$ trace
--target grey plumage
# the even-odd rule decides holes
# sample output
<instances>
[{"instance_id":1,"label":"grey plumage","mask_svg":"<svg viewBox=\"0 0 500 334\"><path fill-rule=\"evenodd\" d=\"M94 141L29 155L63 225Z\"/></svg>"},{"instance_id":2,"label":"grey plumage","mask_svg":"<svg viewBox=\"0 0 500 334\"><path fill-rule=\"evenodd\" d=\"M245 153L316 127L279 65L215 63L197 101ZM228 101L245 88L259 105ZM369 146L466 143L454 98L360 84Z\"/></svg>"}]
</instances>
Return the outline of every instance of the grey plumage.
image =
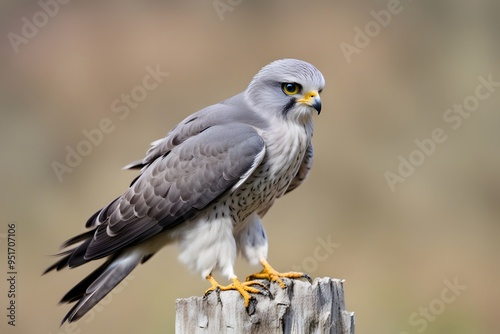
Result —
<instances>
[{"instance_id":1,"label":"grey plumage","mask_svg":"<svg viewBox=\"0 0 500 334\"><path fill-rule=\"evenodd\" d=\"M60 302L77 302L63 320L71 322L79 319L95 305L140 263L145 261L166 244L177 241L181 251L180 259L205 276L218 269L229 278L235 277L232 264L238 251L252 263L267 258L267 239L260 220L277 198L299 186L308 174L312 163L313 151L311 140L313 128L311 112L315 109L319 113L321 106L319 95L324 85L323 75L313 66L300 60L285 59L276 61L264 67L253 79L245 91L220 103L205 108L187 117L168 133L166 137L153 143L144 159L132 163L125 168L141 168L140 174L123 194L89 218L85 227L92 229L65 242L62 247L77 246L60 254L64 257L45 271L73 268L96 259L108 257L107 261L66 294Z\"/></svg>"}]
</instances>

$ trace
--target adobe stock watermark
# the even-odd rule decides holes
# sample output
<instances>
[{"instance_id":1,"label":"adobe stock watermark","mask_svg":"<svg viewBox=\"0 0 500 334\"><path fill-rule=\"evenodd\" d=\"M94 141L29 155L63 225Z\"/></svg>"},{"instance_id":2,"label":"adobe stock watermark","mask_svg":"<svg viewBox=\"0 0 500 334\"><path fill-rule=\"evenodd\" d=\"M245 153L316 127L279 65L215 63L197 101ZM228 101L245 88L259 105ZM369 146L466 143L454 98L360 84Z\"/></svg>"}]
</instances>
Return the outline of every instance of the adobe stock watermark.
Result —
<instances>
[{"instance_id":1,"label":"adobe stock watermark","mask_svg":"<svg viewBox=\"0 0 500 334\"><path fill-rule=\"evenodd\" d=\"M71 172L82 163L83 159L91 154L94 148L102 144L105 136L111 133L116 129L116 125L111 118L102 118L96 127L90 130L84 129L81 132L84 138L73 146L67 145L65 148L66 154L64 162L52 161L51 166L59 182L62 182L64 174ZM150 92L157 88L170 73L164 72L160 69L160 65L158 63L155 68L148 66L145 69L147 73L143 77L141 85L134 86L129 93L123 93L111 103L110 108L112 112L119 120L123 121L130 115L131 111L139 106L139 103L145 100Z\"/></svg>"},{"instance_id":2,"label":"adobe stock watermark","mask_svg":"<svg viewBox=\"0 0 500 334\"><path fill-rule=\"evenodd\" d=\"M215 10L220 20L223 21L224 19L224 14L227 12L231 12L233 11L235 7L239 6L243 1L244 0L224 0L226 1L220 0L214 0L212 3Z\"/></svg>"},{"instance_id":3,"label":"adobe stock watermark","mask_svg":"<svg viewBox=\"0 0 500 334\"><path fill-rule=\"evenodd\" d=\"M105 297L95 306L82 318L77 322L70 323L66 322L62 325L56 333L51 332L48 334L81 334L82 332L80 325L84 323L91 323L95 319L96 315L104 310L105 306L110 304L113 300L113 296L118 294L122 292L128 285L131 280L135 279L134 275L130 274L120 283Z\"/></svg>"},{"instance_id":4,"label":"adobe stock watermark","mask_svg":"<svg viewBox=\"0 0 500 334\"><path fill-rule=\"evenodd\" d=\"M410 314L408 320L410 325L414 327L419 334L425 331L430 323L436 320L438 316L444 312L446 308L446 306L456 301L457 297L461 295L464 290L466 290L467 286L459 284L458 277L455 277L452 283L447 278L443 282L445 286L441 291L439 297L431 300L427 306L421 307L417 311ZM398 334L410 334L408 331L402 331Z\"/></svg>"},{"instance_id":5,"label":"adobe stock watermark","mask_svg":"<svg viewBox=\"0 0 500 334\"><path fill-rule=\"evenodd\" d=\"M401 13L404 8L400 0L389 0L386 5L386 9L382 9L378 11L372 10L369 12L373 19L369 21L364 25L363 29L357 26L353 29L355 33L352 44L345 42L341 42L339 45L340 49L349 65L352 61L352 56L355 54L360 54L362 50L369 46L373 39L380 35L382 30L388 27L394 16Z\"/></svg>"},{"instance_id":6,"label":"adobe stock watermark","mask_svg":"<svg viewBox=\"0 0 500 334\"><path fill-rule=\"evenodd\" d=\"M292 270L298 272L304 272L311 273L317 270L320 263L325 261L332 255L335 250L340 247L340 244L332 242L330 235L325 238L319 237L316 239L318 244L314 249L312 256L307 257L302 260L301 264L297 265L296 264L292 265Z\"/></svg>"},{"instance_id":7,"label":"adobe stock watermark","mask_svg":"<svg viewBox=\"0 0 500 334\"><path fill-rule=\"evenodd\" d=\"M41 0L37 2L41 10L36 11L30 19L24 15L21 19L23 24L19 34L12 32L7 33L7 37L15 53L18 55L21 45L26 44L38 35L40 29L41 29L47 25L51 18L54 18L59 12L61 4L62 6L70 2L70 0Z\"/></svg>"},{"instance_id":8,"label":"adobe stock watermark","mask_svg":"<svg viewBox=\"0 0 500 334\"><path fill-rule=\"evenodd\" d=\"M431 131L430 136L423 139L415 139L414 141L416 148L406 155L398 155L399 163L396 172L385 171L384 176L391 191L394 192L398 183L404 183L406 179L415 173L417 167L421 166L428 158L436 152L439 145L447 141L449 136L443 128L437 127ZM479 109L481 101L484 101L490 98L500 85L500 82L493 81L492 74L485 76L480 76L476 79L480 82L476 87L473 94L466 96L461 104L456 103L450 108L444 111L442 118L445 123L454 131L460 128L464 119L468 119L472 114Z\"/></svg>"}]
</instances>

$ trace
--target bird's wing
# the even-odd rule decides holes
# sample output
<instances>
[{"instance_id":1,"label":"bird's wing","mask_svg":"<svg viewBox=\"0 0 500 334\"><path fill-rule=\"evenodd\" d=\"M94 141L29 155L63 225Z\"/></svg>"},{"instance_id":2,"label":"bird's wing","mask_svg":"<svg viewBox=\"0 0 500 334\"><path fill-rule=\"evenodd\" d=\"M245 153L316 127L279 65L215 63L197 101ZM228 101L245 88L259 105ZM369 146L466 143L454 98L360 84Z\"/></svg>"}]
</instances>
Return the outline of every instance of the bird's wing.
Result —
<instances>
[{"instance_id":1,"label":"bird's wing","mask_svg":"<svg viewBox=\"0 0 500 334\"><path fill-rule=\"evenodd\" d=\"M87 227L96 227L96 231L92 239L85 248L84 262L106 256L126 246L143 241L164 230L177 226L211 204L250 174L262 161L265 151L265 144L263 139L252 126L236 123L237 124L211 126L179 143L162 155L158 156L144 167L141 174L124 194L99 211L88 220ZM69 266L74 266L70 260Z\"/></svg>"},{"instance_id":2,"label":"bird's wing","mask_svg":"<svg viewBox=\"0 0 500 334\"><path fill-rule=\"evenodd\" d=\"M151 147L148 151L143 159L135 161L125 166L124 169L134 169L143 168L147 166L158 158L170 151L176 146L180 145L187 139L200 133L207 128L216 124L206 120L208 112L211 107L205 109L191 115L185 119L170 131L169 131L165 137L151 143ZM219 107L219 112L223 111Z\"/></svg>"},{"instance_id":3,"label":"bird's wing","mask_svg":"<svg viewBox=\"0 0 500 334\"><path fill-rule=\"evenodd\" d=\"M209 127L216 125L229 125L235 123L242 123L250 125L260 129L264 129L268 126L268 122L248 108L244 99L243 94L238 94L226 100L214 105L205 108L187 117L171 130L167 134L164 138L155 141L151 143L152 147L148 151L146 155L143 159L135 161L125 166L124 169L139 169L147 166L158 158L164 155L175 147L181 144L186 140L202 132Z\"/></svg>"},{"instance_id":4,"label":"bird's wing","mask_svg":"<svg viewBox=\"0 0 500 334\"><path fill-rule=\"evenodd\" d=\"M305 180L309 173L311 169L313 161L314 151L312 143L310 143L306 151L300 167L296 175L292 180L285 193L285 194L293 190L299 186Z\"/></svg>"}]
</instances>

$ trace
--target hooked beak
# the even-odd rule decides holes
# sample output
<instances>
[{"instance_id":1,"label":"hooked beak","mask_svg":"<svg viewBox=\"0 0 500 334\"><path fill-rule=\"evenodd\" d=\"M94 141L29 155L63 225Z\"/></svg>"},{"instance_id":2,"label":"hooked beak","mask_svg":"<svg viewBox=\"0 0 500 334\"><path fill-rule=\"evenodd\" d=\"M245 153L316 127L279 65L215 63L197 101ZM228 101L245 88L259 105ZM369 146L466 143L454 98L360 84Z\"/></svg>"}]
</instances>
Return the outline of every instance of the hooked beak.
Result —
<instances>
[{"instance_id":1,"label":"hooked beak","mask_svg":"<svg viewBox=\"0 0 500 334\"><path fill-rule=\"evenodd\" d=\"M303 98L297 99L297 102L299 102L308 106L312 107L317 111L318 115L320 114L321 110L321 100L318 92L314 90L313 91L307 92L304 96Z\"/></svg>"}]
</instances>

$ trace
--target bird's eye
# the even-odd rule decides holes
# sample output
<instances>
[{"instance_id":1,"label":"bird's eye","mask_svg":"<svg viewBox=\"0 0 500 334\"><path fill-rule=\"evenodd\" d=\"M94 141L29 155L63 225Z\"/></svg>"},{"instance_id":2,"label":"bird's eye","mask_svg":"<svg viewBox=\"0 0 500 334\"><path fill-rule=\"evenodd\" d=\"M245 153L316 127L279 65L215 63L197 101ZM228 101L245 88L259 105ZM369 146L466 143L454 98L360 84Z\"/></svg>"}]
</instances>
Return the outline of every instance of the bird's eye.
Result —
<instances>
[{"instance_id":1,"label":"bird's eye","mask_svg":"<svg viewBox=\"0 0 500 334\"><path fill-rule=\"evenodd\" d=\"M300 90L301 86L299 84L293 83L283 83L282 85L282 89L284 93L288 95L292 95L297 94Z\"/></svg>"}]
</instances>

